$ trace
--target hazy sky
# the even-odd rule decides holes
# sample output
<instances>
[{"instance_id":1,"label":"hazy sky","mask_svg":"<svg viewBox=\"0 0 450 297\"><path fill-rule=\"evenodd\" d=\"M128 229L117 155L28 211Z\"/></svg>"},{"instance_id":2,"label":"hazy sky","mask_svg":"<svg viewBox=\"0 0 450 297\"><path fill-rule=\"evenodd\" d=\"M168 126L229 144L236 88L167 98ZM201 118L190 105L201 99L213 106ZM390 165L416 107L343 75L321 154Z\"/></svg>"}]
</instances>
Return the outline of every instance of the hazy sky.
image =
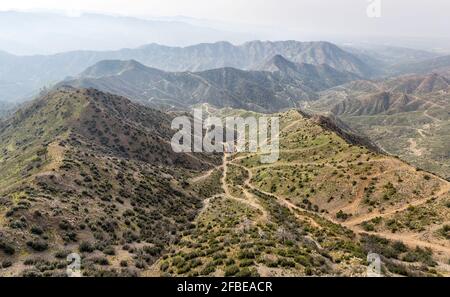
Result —
<instances>
[{"instance_id":1,"label":"hazy sky","mask_svg":"<svg viewBox=\"0 0 450 297\"><path fill-rule=\"evenodd\" d=\"M247 23L311 32L335 34L373 35L397 35L415 37L423 36L432 37L450 37L450 0L380 0L382 5L381 18L367 18L366 9L370 1L376 0L63 0L0 0L0 10L23 9L51 9L62 10L75 14L80 11L93 11L114 14L122 14L134 16L174 16L179 15L232 22Z\"/></svg>"},{"instance_id":2,"label":"hazy sky","mask_svg":"<svg viewBox=\"0 0 450 297\"><path fill-rule=\"evenodd\" d=\"M376 43L450 52L450 0L0 0L0 11L16 10L25 11L56 11L74 17L84 12L94 12L112 15L121 15L145 18L183 16L194 18L189 20L181 19L195 25L237 35L230 37L217 36L233 42L256 39L276 40L293 39L304 41L313 40L326 40L339 43ZM15 25L14 29L3 26L0 30L0 49L21 53L35 52L41 53L43 45L49 52L65 49L56 47L53 49L46 38L34 43L41 48L31 49L29 44L22 44L21 36L12 37L21 26ZM381 2L380 17L372 18L367 15L367 8L375 1ZM124 39L125 46L135 46L139 41L133 42ZM140 43L154 42L175 43L157 40L144 40ZM24 30L31 34L30 43L33 39L33 28L28 28ZM102 49L84 44L81 48ZM39 31L55 31L48 29L35 29ZM111 46L104 42L106 48L116 48ZM187 42L179 42L175 45L183 45ZM70 34L64 33L68 39ZM192 39L192 44L197 41Z\"/></svg>"}]
</instances>

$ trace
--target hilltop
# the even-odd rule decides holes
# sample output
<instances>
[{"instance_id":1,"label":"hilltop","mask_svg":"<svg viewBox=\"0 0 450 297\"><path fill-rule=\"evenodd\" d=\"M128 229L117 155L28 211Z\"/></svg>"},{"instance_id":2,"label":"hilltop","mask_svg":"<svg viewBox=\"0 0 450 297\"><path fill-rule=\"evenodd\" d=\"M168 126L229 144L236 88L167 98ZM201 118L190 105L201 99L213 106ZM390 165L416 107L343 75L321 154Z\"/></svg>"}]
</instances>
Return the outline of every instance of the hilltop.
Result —
<instances>
[{"instance_id":1,"label":"hilltop","mask_svg":"<svg viewBox=\"0 0 450 297\"><path fill-rule=\"evenodd\" d=\"M107 261L104 255L120 255L127 246L136 253L135 266L144 268L164 252L168 242L176 241L183 229L187 228L201 207L201 198L183 188L186 176L209 169L220 162L220 158L203 155L174 154L170 145L172 134L170 127L171 117L158 111L136 105L125 98L90 89L65 89L53 91L20 110L0 125L1 152L0 219L1 233L0 252L4 265L13 265L1 274L47 275L58 275L65 272L59 270L69 252L86 252L85 275L107 275L108 271L101 268ZM138 273L133 269L123 269L110 273L132 275ZM132 258L119 259L130 263ZM113 267L120 268L119 263L114 263ZM143 251L152 250L150 254Z\"/></svg>"}]
</instances>

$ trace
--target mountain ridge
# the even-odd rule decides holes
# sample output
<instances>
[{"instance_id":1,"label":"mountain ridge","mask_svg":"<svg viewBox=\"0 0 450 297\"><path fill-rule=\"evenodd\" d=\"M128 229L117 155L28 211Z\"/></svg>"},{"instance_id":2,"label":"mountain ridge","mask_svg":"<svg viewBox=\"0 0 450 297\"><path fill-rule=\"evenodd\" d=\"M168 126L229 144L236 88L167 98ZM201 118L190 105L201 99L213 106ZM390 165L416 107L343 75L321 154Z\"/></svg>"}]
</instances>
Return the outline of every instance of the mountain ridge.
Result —
<instances>
[{"instance_id":1,"label":"mountain ridge","mask_svg":"<svg viewBox=\"0 0 450 297\"><path fill-rule=\"evenodd\" d=\"M356 57L344 51L335 45L325 42L301 42L295 41L265 42L255 41L236 46L226 42L208 43L184 47L172 47L153 44L133 49L124 49L116 51L76 51L46 56L0 56L0 63L4 66L0 70L0 80L6 80L22 84L14 96L9 95L11 100L20 98L21 94L25 95L50 84L56 83L68 76L74 76L101 60L129 60L133 59L144 65L168 71L200 71L223 67L232 67L240 69L249 70L277 54L281 54L294 62L304 62L312 64L327 64L340 71L346 70L362 76L370 76L371 71L370 67ZM47 69L43 73L42 69Z\"/></svg>"},{"instance_id":2,"label":"mountain ridge","mask_svg":"<svg viewBox=\"0 0 450 297\"><path fill-rule=\"evenodd\" d=\"M257 111L275 111L295 107L298 101L315 99L315 92L358 78L357 76L339 72L328 66L318 66L307 64L298 65L281 58L292 67L288 71L284 70L275 72L263 71L246 71L230 67L214 69L198 72L166 72L158 69L147 67L133 60L129 61L112 60L102 61L88 68L77 77L63 81L58 85L71 85L75 87L93 87L105 91L122 95L139 101L145 104L161 103L171 106L185 107L202 103L209 103L217 107L223 107L246 108ZM282 56L276 56L272 59L280 59Z\"/></svg>"}]
</instances>

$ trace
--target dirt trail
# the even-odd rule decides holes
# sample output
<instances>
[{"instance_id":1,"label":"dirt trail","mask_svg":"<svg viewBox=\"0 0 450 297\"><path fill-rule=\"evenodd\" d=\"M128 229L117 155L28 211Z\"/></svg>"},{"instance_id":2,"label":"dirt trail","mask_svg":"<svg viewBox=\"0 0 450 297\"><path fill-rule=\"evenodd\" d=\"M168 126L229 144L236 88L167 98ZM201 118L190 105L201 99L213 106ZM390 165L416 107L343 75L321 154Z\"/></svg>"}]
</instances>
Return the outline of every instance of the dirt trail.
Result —
<instances>
[{"instance_id":1,"label":"dirt trail","mask_svg":"<svg viewBox=\"0 0 450 297\"><path fill-rule=\"evenodd\" d=\"M232 195L228 185L227 182L227 173L229 161L228 160L227 154L224 154L223 161L223 165L220 167L223 167L223 174L221 180L221 184L224 191L226 197L247 205L248 206L249 206L262 212L261 220L267 221L268 217L267 211L260 205L255 197L250 193L249 193L244 189L243 188L244 195L245 195L247 199L244 199L236 197Z\"/></svg>"},{"instance_id":2,"label":"dirt trail","mask_svg":"<svg viewBox=\"0 0 450 297\"><path fill-rule=\"evenodd\" d=\"M262 213L261 220L266 222L269 220L269 216L267 212L264 207L260 205L257 199L253 194L249 193L246 189L242 189L244 193L251 205L255 208L259 209Z\"/></svg>"},{"instance_id":3,"label":"dirt trail","mask_svg":"<svg viewBox=\"0 0 450 297\"><path fill-rule=\"evenodd\" d=\"M421 156L423 155L425 150L423 148L419 148L417 143L415 139L411 138L409 138L408 141L410 145L409 146L409 151L416 156L420 157Z\"/></svg>"},{"instance_id":4,"label":"dirt trail","mask_svg":"<svg viewBox=\"0 0 450 297\"><path fill-rule=\"evenodd\" d=\"M428 110L429 109L425 110L423 114L430 119L434 121L432 122L438 122L438 123L442 122L442 120L430 115L428 112L430 111ZM439 106L439 108L444 108L440 106Z\"/></svg>"},{"instance_id":5,"label":"dirt trail","mask_svg":"<svg viewBox=\"0 0 450 297\"><path fill-rule=\"evenodd\" d=\"M50 161L50 163L49 164L45 166L43 171L50 171L58 169L62 164L63 163L64 155L64 147L59 146L59 141L55 141L55 142L50 143L47 148L47 157Z\"/></svg>"},{"instance_id":6,"label":"dirt trail","mask_svg":"<svg viewBox=\"0 0 450 297\"><path fill-rule=\"evenodd\" d=\"M224 154L222 168L223 166L223 175L221 179L221 183L226 197L233 199L262 211L262 215L261 219L268 220L268 213L260 203L256 197L245 188L246 187L262 193L276 198L282 205L286 207L300 220L307 220L316 227L321 228L320 224L308 216L302 215L300 213L311 213L318 215L316 212L309 211L297 206L288 199L262 190L252 185L253 174L252 170L260 168L266 168L283 166L306 165L321 165L330 166L330 164L314 162L308 163L282 162L249 168L235 162L248 157L249 155L242 156L229 161L228 158L232 154ZM377 217L385 217L405 210L412 206L419 206L425 204L430 198L417 200L407 204L381 212L372 213L355 217L345 222L341 222L334 219L327 214L324 218L334 223L342 225L359 235L364 233L379 236L396 241L401 241L413 248L417 246L425 248L429 248L441 254L450 255L450 247L422 240L418 238L419 234L402 234L386 232L365 232L359 225L364 222ZM247 200L234 197L231 193L227 181L227 172L228 164L232 164L244 170L248 173L248 177L244 182L245 187L241 187ZM356 200L349 206L343 209L350 210L356 212L363 198L365 186L361 186L358 190ZM444 183L439 191L433 196L438 197L444 195L450 191L450 183L442 179L440 180ZM294 126L297 122L293 122L282 130L288 129ZM370 160L373 162L381 162L388 158ZM384 174L385 172L371 176L372 178ZM304 148L305 152L314 148ZM292 152L298 152L304 149L297 149ZM291 150L283 150L283 152L288 152Z\"/></svg>"},{"instance_id":7,"label":"dirt trail","mask_svg":"<svg viewBox=\"0 0 450 297\"><path fill-rule=\"evenodd\" d=\"M290 129L291 128L300 122L302 121L300 120L296 120L294 121L282 129L281 132L283 132Z\"/></svg>"},{"instance_id":8,"label":"dirt trail","mask_svg":"<svg viewBox=\"0 0 450 297\"><path fill-rule=\"evenodd\" d=\"M450 255L450 247L445 246L428 242L417 238L417 234L402 234L386 232L368 232L358 228L351 229L360 233L365 233L371 235L379 236L394 241L400 241L407 245L407 246L414 247L418 246L424 248L429 248L440 253L444 253L446 256Z\"/></svg>"},{"instance_id":9,"label":"dirt trail","mask_svg":"<svg viewBox=\"0 0 450 297\"><path fill-rule=\"evenodd\" d=\"M220 195L215 195L211 197L207 198L204 200L202 209L199 211L198 216L199 216L205 212L208 208L210 205L211 200L215 199L216 198L223 197L223 194L218 194Z\"/></svg>"},{"instance_id":10,"label":"dirt trail","mask_svg":"<svg viewBox=\"0 0 450 297\"><path fill-rule=\"evenodd\" d=\"M290 210L298 219L305 220L305 219L311 223L314 227L321 228L321 226L311 218L309 217L303 216L296 212L295 210L297 210L306 211L301 209L291 202L285 199L281 199L271 193L266 192L253 186L251 183L252 177L253 179L253 174L249 168L233 163L233 165L239 167L248 172L248 177L245 181L244 184L248 187L256 191L263 193L263 194L275 197L279 202Z\"/></svg>"},{"instance_id":11,"label":"dirt trail","mask_svg":"<svg viewBox=\"0 0 450 297\"><path fill-rule=\"evenodd\" d=\"M408 209L410 207L415 207L420 206L426 203L430 200L430 197L414 201L400 207L390 209L385 211L381 213L380 212L376 212L356 217L345 222L342 224L348 227L355 226L378 217L384 217L389 216ZM446 182L443 186L439 192L434 195L436 197L440 197L450 192L450 183Z\"/></svg>"},{"instance_id":12,"label":"dirt trail","mask_svg":"<svg viewBox=\"0 0 450 297\"><path fill-rule=\"evenodd\" d=\"M219 170L223 167L221 166L217 167L216 167L199 176L195 177L191 179L190 178L190 182L195 183L200 181L206 179L211 176L211 175L216 169Z\"/></svg>"},{"instance_id":13,"label":"dirt trail","mask_svg":"<svg viewBox=\"0 0 450 297\"><path fill-rule=\"evenodd\" d=\"M420 247L425 248L429 248L440 254L444 253L446 256L450 255L450 247L445 246L425 241L417 238L417 234L395 234L387 232L367 232L361 229L358 225L365 221L367 221L377 217L384 217L406 209L411 206L419 206L427 202L430 198L415 201L407 205L389 210L382 214L378 213L365 215L343 223L335 220L329 217L326 217L327 220L337 224L343 225L357 234L362 234L362 233L374 235L386 238L387 239L397 241L401 241L411 248ZM301 208L284 198L278 196L264 191L255 187L251 183L253 176L252 171L244 166L233 163L233 165L240 167L248 172L248 177L245 183L249 188L274 197L295 214L298 219L305 219L306 217L298 214L295 210L302 212L311 212ZM435 196L439 197L449 192L450 190L450 183L446 182L441 189ZM311 218L310 222L316 226L320 227L320 225Z\"/></svg>"}]
</instances>

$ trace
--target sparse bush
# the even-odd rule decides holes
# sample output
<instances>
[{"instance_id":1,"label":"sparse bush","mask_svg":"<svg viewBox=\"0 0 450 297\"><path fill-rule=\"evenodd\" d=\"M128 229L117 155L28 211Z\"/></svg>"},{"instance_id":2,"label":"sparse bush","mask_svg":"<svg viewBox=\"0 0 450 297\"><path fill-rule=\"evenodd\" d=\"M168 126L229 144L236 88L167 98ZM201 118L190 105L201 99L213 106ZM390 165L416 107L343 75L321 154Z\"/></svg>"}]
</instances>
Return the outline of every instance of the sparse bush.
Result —
<instances>
[{"instance_id":1,"label":"sparse bush","mask_svg":"<svg viewBox=\"0 0 450 297\"><path fill-rule=\"evenodd\" d=\"M29 247L38 252L40 252L44 251L48 249L48 245L45 241L39 240L35 240L37 241L28 241L27 244Z\"/></svg>"},{"instance_id":2,"label":"sparse bush","mask_svg":"<svg viewBox=\"0 0 450 297\"><path fill-rule=\"evenodd\" d=\"M239 268L235 265L230 265L232 266L228 266L225 268L225 272L224 276L227 277L234 276L240 272Z\"/></svg>"},{"instance_id":3,"label":"sparse bush","mask_svg":"<svg viewBox=\"0 0 450 297\"><path fill-rule=\"evenodd\" d=\"M342 220L346 220L352 215L343 212L341 209L336 215L336 218Z\"/></svg>"},{"instance_id":4,"label":"sparse bush","mask_svg":"<svg viewBox=\"0 0 450 297\"><path fill-rule=\"evenodd\" d=\"M109 247L106 247L103 249L103 253L107 255L115 255L116 253L115 254L115 249L111 246L107 246Z\"/></svg>"},{"instance_id":5,"label":"sparse bush","mask_svg":"<svg viewBox=\"0 0 450 297\"><path fill-rule=\"evenodd\" d=\"M7 268L12 266L12 262L9 260L4 260L2 263L2 268Z\"/></svg>"},{"instance_id":6,"label":"sparse bush","mask_svg":"<svg viewBox=\"0 0 450 297\"><path fill-rule=\"evenodd\" d=\"M79 251L81 252L85 252L90 253L94 251L94 247L93 246L90 242L84 241L79 245Z\"/></svg>"},{"instance_id":7,"label":"sparse bush","mask_svg":"<svg viewBox=\"0 0 450 297\"><path fill-rule=\"evenodd\" d=\"M209 265L205 267L200 273L201 275L206 276L211 274L215 272L216 268L216 267L212 265Z\"/></svg>"},{"instance_id":8,"label":"sparse bush","mask_svg":"<svg viewBox=\"0 0 450 297\"><path fill-rule=\"evenodd\" d=\"M41 235L43 234L43 230L39 227L37 226L33 226L30 231L32 232L30 233L37 235Z\"/></svg>"},{"instance_id":9,"label":"sparse bush","mask_svg":"<svg viewBox=\"0 0 450 297\"><path fill-rule=\"evenodd\" d=\"M436 262L431 258L433 254L431 250L427 248L426 249L422 249L418 247L413 251L411 251L406 254L403 258L404 261L409 262L420 262L429 266L435 266Z\"/></svg>"},{"instance_id":10,"label":"sparse bush","mask_svg":"<svg viewBox=\"0 0 450 297\"><path fill-rule=\"evenodd\" d=\"M65 259L71 252L67 250L59 250L61 251L57 251L54 256L55 256L55 258L61 259Z\"/></svg>"},{"instance_id":11,"label":"sparse bush","mask_svg":"<svg viewBox=\"0 0 450 297\"><path fill-rule=\"evenodd\" d=\"M0 241L0 250L3 250L4 253L8 255L13 255L15 253L15 249L13 245L4 241Z\"/></svg>"}]
</instances>

